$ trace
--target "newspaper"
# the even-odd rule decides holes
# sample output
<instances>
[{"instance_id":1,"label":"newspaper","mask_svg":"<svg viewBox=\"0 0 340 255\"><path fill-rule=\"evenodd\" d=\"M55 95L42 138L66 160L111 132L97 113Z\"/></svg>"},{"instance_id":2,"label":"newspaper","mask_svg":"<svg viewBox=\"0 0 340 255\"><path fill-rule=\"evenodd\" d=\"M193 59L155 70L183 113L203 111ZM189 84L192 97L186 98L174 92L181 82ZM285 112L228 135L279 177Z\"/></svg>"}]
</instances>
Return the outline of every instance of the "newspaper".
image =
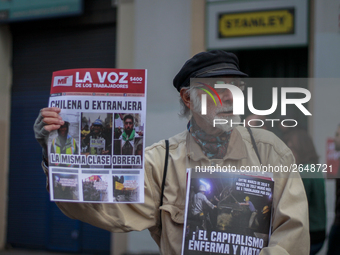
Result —
<instances>
[{"instance_id":1,"label":"newspaper","mask_svg":"<svg viewBox=\"0 0 340 255\"><path fill-rule=\"evenodd\" d=\"M242 174L220 173L216 173L213 175L201 173L197 173L193 170L188 169L187 191L184 228L182 250L182 255L199 254L233 254L237 255L242 254L259 254L262 249L268 245L271 228L272 204L272 197L274 189L274 182L271 175L263 176L251 176Z\"/></svg>"},{"instance_id":2,"label":"newspaper","mask_svg":"<svg viewBox=\"0 0 340 255\"><path fill-rule=\"evenodd\" d=\"M59 71L53 73L49 103L49 107L58 107L62 109L60 115L66 123L57 130L50 133L48 143L50 194L52 201L59 201L113 203L144 203L144 157L146 110L146 89L147 71L143 69L71 69Z\"/></svg>"}]
</instances>

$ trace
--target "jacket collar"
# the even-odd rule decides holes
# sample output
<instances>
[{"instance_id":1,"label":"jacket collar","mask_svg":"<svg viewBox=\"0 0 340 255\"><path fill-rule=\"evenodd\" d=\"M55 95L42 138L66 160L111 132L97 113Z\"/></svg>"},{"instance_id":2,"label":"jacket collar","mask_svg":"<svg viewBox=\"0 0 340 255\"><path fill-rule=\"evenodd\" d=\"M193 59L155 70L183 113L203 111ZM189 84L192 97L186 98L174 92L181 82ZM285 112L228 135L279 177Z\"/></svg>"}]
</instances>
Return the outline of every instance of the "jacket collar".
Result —
<instances>
[{"instance_id":1,"label":"jacket collar","mask_svg":"<svg viewBox=\"0 0 340 255\"><path fill-rule=\"evenodd\" d=\"M243 158L246 158L247 156L246 146L244 142L241 134L238 129L239 128L234 128L232 132L227 150L227 152L223 159L224 160L228 159L239 160ZM204 159L206 160L209 159L205 156L200 147L194 140L189 132L187 132L186 140L187 154L189 158L195 161L196 161Z\"/></svg>"}]
</instances>

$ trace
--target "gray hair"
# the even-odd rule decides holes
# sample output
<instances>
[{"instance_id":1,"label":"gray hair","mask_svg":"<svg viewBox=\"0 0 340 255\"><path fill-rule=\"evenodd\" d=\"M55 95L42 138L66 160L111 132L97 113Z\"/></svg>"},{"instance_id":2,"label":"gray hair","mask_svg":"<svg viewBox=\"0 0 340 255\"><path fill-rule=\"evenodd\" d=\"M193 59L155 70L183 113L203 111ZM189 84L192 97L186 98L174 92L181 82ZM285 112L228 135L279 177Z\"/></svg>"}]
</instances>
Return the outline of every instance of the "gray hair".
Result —
<instances>
[{"instance_id":1,"label":"gray hair","mask_svg":"<svg viewBox=\"0 0 340 255\"><path fill-rule=\"evenodd\" d=\"M185 89L185 95L190 97L191 102L193 106L193 109L188 108L183 101L181 97L179 98L180 106L180 110L179 115L181 118L185 118L190 119L192 114L191 115L191 110L198 111L196 112L200 111L201 103L201 101L197 94L197 91L196 91L194 86L186 86L188 87L184 87L181 89Z\"/></svg>"}]
</instances>

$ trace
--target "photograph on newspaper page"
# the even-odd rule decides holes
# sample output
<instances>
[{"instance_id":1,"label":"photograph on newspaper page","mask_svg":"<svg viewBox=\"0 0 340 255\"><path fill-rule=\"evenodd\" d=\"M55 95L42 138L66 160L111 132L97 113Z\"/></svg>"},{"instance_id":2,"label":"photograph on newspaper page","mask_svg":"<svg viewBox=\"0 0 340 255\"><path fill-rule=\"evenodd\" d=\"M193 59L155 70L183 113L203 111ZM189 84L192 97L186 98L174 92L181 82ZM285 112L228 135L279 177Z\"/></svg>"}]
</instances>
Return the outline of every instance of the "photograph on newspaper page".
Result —
<instances>
[{"instance_id":1,"label":"photograph on newspaper page","mask_svg":"<svg viewBox=\"0 0 340 255\"><path fill-rule=\"evenodd\" d=\"M58 130L50 132L48 144L50 194L52 201L62 201L104 203L144 203L144 157L145 139L147 71L143 69L91 69L72 69L53 72L49 107L57 107L61 109L60 115L65 122Z\"/></svg>"},{"instance_id":2,"label":"photograph on newspaper page","mask_svg":"<svg viewBox=\"0 0 340 255\"><path fill-rule=\"evenodd\" d=\"M182 255L199 254L259 254L262 248L267 246L270 238L272 203L272 198L274 187L274 182L270 175L266 176L261 175L255 176L246 175L239 173L216 173L212 174L202 173L198 173L193 170L189 173L188 179L184 228L182 250Z\"/></svg>"}]
</instances>

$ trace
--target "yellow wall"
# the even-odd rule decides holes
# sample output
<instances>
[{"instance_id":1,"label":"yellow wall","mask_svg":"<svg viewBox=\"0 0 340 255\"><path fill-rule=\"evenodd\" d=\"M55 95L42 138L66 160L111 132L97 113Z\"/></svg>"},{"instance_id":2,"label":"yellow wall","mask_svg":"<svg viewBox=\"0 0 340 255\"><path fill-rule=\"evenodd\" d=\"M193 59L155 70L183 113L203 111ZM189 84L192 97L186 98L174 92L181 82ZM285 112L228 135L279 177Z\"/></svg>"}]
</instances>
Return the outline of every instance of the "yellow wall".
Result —
<instances>
[{"instance_id":1,"label":"yellow wall","mask_svg":"<svg viewBox=\"0 0 340 255\"><path fill-rule=\"evenodd\" d=\"M205 6L205 0L192 0L191 3L192 7L191 20L191 54L194 55L200 52L205 51L206 51L205 38L205 11L206 13Z\"/></svg>"}]
</instances>

